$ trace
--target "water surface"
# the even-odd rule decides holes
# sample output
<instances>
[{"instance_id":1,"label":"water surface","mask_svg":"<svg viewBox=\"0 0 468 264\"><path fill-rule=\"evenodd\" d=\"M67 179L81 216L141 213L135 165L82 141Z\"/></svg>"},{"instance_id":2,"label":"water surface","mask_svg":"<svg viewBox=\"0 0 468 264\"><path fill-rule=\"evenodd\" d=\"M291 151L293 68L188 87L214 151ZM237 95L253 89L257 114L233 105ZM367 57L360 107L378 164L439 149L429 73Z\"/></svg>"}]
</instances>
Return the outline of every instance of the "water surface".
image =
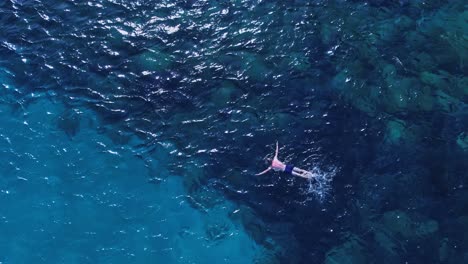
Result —
<instances>
[{"instance_id":1,"label":"water surface","mask_svg":"<svg viewBox=\"0 0 468 264\"><path fill-rule=\"evenodd\" d=\"M95 0L89 1L7 0L0 3L0 206L0 262L89 263L146 263L155 261L169 263L412 263L459 263L468 260L466 233L468 229L467 200L468 155L467 6L463 1L171 1L139 1ZM317 171L321 180L310 182L274 172L258 178L252 175L264 169L277 141L281 144L280 158L303 168Z\"/></svg>"}]
</instances>

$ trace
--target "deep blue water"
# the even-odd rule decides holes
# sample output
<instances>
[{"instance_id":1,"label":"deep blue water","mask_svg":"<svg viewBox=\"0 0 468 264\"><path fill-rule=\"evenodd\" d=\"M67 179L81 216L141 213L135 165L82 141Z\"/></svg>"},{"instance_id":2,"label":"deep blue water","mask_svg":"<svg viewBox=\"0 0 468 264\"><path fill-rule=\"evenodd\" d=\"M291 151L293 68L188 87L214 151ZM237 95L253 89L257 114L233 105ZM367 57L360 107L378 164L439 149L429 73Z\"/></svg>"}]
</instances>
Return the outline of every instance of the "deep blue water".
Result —
<instances>
[{"instance_id":1,"label":"deep blue water","mask_svg":"<svg viewBox=\"0 0 468 264\"><path fill-rule=\"evenodd\" d=\"M0 0L0 263L424 263L468 263L468 5L462 1L380 1L376 0L270 1L228 0L210 1L149 1L94 0L88 1ZM277 140L281 144L280 159L320 175L314 182L273 172L259 177L253 176L267 166Z\"/></svg>"}]
</instances>

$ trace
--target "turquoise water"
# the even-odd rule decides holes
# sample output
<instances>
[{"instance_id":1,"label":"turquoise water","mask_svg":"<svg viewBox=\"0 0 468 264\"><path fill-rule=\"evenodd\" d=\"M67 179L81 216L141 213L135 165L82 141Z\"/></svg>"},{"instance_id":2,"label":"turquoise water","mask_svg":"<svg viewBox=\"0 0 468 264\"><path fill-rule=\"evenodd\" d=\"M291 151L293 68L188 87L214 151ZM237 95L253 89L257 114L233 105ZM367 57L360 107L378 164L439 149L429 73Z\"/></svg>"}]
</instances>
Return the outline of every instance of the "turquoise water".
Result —
<instances>
[{"instance_id":1,"label":"turquoise water","mask_svg":"<svg viewBox=\"0 0 468 264\"><path fill-rule=\"evenodd\" d=\"M55 1L0 0L0 263L329 263L463 263L468 261L468 173L468 148L467 5L462 1L361 1L357 0L313 1L121 1L117 0ZM280 144L280 159L318 174L314 182L273 172L260 177L253 176L267 166L277 140Z\"/></svg>"},{"instance_id":2,"label":"turquoise water","mask_svg":"<svg viewBox=\"0 0 468 264\"><path fill-rule=\"evenodd\" d=\"M67 109L63 104L42 98L16 112L4 105L1 109L1 143L2 157L1 170L2 178L1 241L2 263L15 263L45 262L50 263L127 263L131 262L148 263L156 260L168 263L206 263L211 260L220 263L242 263L253 259L262 252L262 247L257 245L245 232L239 222L233 220L237 207L229 201L221 201L208 212L193 208L179 176L168 174L164 164L168 160L165 146L155 153L151 160L140 157L132 147L143 143L129 134L126 144L116 144L107 136L97 132L99 124L94 114L86 109L73 108L80 121L80 132L71 137L54 125ZM155 170L154 177L162 183L156 185L149 183L149 170Z\"/></svg>"}]
</instances>

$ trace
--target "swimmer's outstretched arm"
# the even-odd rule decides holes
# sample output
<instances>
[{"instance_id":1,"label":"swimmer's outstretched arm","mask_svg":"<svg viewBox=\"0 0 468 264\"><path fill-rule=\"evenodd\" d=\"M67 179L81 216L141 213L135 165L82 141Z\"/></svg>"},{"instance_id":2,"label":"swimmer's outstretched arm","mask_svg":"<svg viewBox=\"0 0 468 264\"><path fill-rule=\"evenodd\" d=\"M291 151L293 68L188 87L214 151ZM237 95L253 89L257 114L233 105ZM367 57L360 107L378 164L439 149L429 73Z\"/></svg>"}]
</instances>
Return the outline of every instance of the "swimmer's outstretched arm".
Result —
<instances>
[{"instance_id":1,"label":"swimmer's outstretched arm","mask_svg":"<svg viewBox=\"0 0 468 264\"><path fill-rule=\"evenodd\" d=\"M275 165L279 166L277 165L278 162L282 164L278 159L278 157L277 159L279 151L278 140L276 143L276 148L275 155L272 162L272 165L268 167L268 168L263 171L259 173L255 174L257 176L262 175L266 173L272 169L278 169Z\"/></svg>"},{"instance_id":2,"label":"swimmer's outstretched arm","mask_svg":"<svg viewBox=\"0 0 468 264\"><path fill-rule=\"evenodd\" d=\"M263 171L259 173L255 174L257 176L262 175L266 173L272 169L273 168L269 167Z\"/></svg>"},{"instance_id":3,"label":"swimmer's outstretched arm","mask_svg":"<svg viewBox=\"0 0 468 264\"><path fill-rule=\"evenodd\" d=\"M276 145L276 149L274 159L277 159L279 151L279 145L277 140Z\"/></svg>"}]
</instances>

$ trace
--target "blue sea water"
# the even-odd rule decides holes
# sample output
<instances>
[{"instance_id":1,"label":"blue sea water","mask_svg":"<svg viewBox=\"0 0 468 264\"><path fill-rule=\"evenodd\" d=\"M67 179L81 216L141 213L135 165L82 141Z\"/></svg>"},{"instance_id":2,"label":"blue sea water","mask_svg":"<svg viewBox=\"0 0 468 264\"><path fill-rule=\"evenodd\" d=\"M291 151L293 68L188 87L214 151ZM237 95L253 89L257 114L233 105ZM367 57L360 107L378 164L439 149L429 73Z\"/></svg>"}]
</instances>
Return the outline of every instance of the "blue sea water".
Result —
<instances>
[{"instance_id":1,"label":"blue sea water","mask_svg":"<svg viewBox=\"0 0 468 264\"><path fill-rule=\"evenodd\" d=\"M141 143L131 135L126 145L116 145L107 136L97 133L97 122L94 114L87 110L74 109L80 120L80 132L71 138L54 125L66 109L62 104L45 99L34 102L17 113L8 107L2 107L2 145L2 210L1 241L2 263L15 263L45 262L50 263L82 263L93 262L106 263L151 262L156 260L168 263L205 263L209 261L239 263L254 258L261 249L245 233L239 224L229 220L228 215L237 209L228 201L221 202L207 213L191 208L179 176L167 176L164 154L155 155L154 160L150 165L139 157L130 146ZM148 166L154 166L158 171L158 176L165 178L160 185L149 184Z\"/></svg>"},{"instance_id":2,"label":"blue sea water","mask_svg":"<svg viewBox=\"0 0 468 264\"><path fill-rule=\"evenodd\" d=\"M468 261L468 79L467 75L468 43L468 13L465 1L380 1L376 0L282 1L207 1L35 0L4 0L0 2L0 263L417 263L464 263ZM280 159L317 174L314 182L273 172L256 178L254 174L266 168L277 140L280 145Z\"/></svg>"}]
</instances>

